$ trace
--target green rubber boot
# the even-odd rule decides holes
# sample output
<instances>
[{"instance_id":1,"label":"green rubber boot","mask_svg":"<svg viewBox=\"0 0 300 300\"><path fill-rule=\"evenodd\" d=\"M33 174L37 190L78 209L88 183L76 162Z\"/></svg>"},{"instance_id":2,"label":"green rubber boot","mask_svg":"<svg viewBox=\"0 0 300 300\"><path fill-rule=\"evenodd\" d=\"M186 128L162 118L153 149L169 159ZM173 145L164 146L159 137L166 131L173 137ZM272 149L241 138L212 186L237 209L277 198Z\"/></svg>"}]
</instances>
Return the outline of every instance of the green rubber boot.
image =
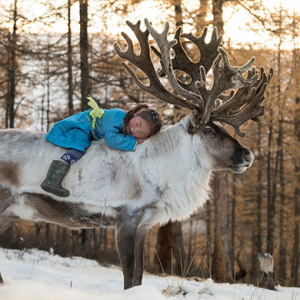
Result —
<instances>
[{"instance_id":1,"label":"green rubber boot","mask_svg":"<svg viewBox=\"0 0 300 300\"><path fill-rule=\"evenodd\" d=\"M64 197L68 197L71 193L66 189L61 186L61 183L70 168L70 166L66 163L60 160L53 160L49 168L46 179L42 182L41 187L46 191L58 196Z\"/></svg>"}]
</instances>

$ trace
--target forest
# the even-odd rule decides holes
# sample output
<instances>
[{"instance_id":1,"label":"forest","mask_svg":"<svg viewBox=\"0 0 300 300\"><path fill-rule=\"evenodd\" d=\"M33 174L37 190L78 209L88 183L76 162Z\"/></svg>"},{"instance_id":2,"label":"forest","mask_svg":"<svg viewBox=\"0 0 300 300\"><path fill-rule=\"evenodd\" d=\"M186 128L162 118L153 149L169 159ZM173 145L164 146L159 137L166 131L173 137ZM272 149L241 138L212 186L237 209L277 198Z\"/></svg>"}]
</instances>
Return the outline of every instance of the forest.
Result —
<instances>
[{"instance_id":1,"label":"forest","mask_svg":"<svg viewBox=\"0 0 300 300\"><path fill-rule=\"evenodd\" d=\"M243 127L246 137L236 137L241 143L251 149L255 157L254 164L243 175L227 171L215 172L211 185L210 197L205 206L187 220L152 228L148 234L145 244L145 271L160 274L174 274L186 277L212 278L218 282L237 282L253 283L256 279L258 263L258 253L270 253L274 258L275 283L284 286L300 286L299 250L300 242L300 77L300 10L284 5L277 1L257 0L153 0L62 0L58 1L34 0L0 0L0 129L15 128L46 132L58 121L70 115L88 109L86 97L91 94L102 108L118 107L128 110L137 103L150 103L162 113L166 126L174 124L188 114L188 110L164 103L140 90L120 63L120 59L113 49L114 42L125 44L120 31L129 32L125 20L135 23L147 17L161 32L166 21L170 22L170 31L173 36L177 27L181 26L185 32L200 36L203 29L217 27L218 33L223 35L223 46L234 66L244 65L251 57L255 57L255 67L274 68L274 76L267 90L263 104L267 109L259 123L249 121ZM113 229L108 228L74 231L54 225L30 222L22 220L0 236L0 247L16 249L37 248L54 252L63 256L82 256L94 259L103 264L119 264ZM194 59L199 61L199 54L190 47Z\"/></svg>"}]
</instances>

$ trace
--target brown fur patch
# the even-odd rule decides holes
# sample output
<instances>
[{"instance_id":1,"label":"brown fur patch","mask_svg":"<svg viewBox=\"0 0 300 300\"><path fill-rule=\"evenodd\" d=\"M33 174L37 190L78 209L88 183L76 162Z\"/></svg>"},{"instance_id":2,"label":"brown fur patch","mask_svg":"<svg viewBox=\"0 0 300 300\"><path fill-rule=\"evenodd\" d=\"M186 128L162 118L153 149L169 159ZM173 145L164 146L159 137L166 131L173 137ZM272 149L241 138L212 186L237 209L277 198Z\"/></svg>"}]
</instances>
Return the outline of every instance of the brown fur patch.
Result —
<instances>
[{"instance_id":1,"label":"brown fur patch","mask_svg":"<svg viewBox=\"0 0 300 300\"><path fill-rule=\"evenodd\" d=\"M9 185L18 186L19 184L19 179L18 175L19 171L19 165L15 163L12 162L0 161L0 182L4 184L4 185L8 184Z\"/></svg>"},{"instance_id":2,"label":"brown fur patch","mask_svg":"<svg viewBox=\"0 0 300 300\"><path fill-rule=\"evenodd\" d=\"M81 204L72 203L68 202L57 201L51 197L41 194L25 193L21 195L25 197L25 203L36 210L36 214L34 215L34 219L56 224L73 229L88 228L93 228L103 226L115 226L115 220L111 217L107 217L100 213L91 213L83 209Z\"/></svg>"}]
</instances>

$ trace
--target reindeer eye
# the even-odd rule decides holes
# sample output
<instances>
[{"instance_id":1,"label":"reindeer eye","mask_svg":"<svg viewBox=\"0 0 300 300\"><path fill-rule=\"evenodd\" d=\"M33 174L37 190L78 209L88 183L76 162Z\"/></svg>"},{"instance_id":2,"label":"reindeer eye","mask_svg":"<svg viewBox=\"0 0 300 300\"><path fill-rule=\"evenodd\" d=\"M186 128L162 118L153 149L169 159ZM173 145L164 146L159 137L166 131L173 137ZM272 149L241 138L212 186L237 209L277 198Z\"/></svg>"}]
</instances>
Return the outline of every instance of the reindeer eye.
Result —
<instances>
[{"instance_id":1,"label":"reindeer eye","mask_svg":"<svg viewBox=\"0 0 300 300\"><path fill-rule=\"evenodd\" d=\"M209 126L206 126L203 131L205 135L210 135L215 136L215 132L214 129Z\"/></svg>"}]
</instances>

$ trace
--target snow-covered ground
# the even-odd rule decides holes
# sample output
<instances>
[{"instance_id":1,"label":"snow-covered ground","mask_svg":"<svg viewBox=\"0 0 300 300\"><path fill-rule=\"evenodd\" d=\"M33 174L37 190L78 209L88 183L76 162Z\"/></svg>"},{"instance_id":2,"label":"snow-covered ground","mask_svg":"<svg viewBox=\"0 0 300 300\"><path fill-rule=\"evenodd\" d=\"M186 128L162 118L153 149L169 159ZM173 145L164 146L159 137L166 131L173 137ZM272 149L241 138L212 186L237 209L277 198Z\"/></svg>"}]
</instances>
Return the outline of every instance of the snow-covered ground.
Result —
<instances>
[{"instance_id":1,"label":"snow-covered ground","mask_svg":"<svg viewBox=\"0 0 300 300\"><path fill-rule=\"evenodd\" d=\"M11 250L0 248L0 265L6 285L0 288L0 300L87 300L165 300L169 299L178 300L206 299L211 300L291 300L300 299L300 288L277 287L277 291L271 291L244 284L216 284L210 279L201 282L173 277L161 277L144 274L143 285L138 287L123 291L123 278L121 270L117 267L101 267L97 262L79 257L65 258L41 250Z\"/></svg>"}]
</instances>

